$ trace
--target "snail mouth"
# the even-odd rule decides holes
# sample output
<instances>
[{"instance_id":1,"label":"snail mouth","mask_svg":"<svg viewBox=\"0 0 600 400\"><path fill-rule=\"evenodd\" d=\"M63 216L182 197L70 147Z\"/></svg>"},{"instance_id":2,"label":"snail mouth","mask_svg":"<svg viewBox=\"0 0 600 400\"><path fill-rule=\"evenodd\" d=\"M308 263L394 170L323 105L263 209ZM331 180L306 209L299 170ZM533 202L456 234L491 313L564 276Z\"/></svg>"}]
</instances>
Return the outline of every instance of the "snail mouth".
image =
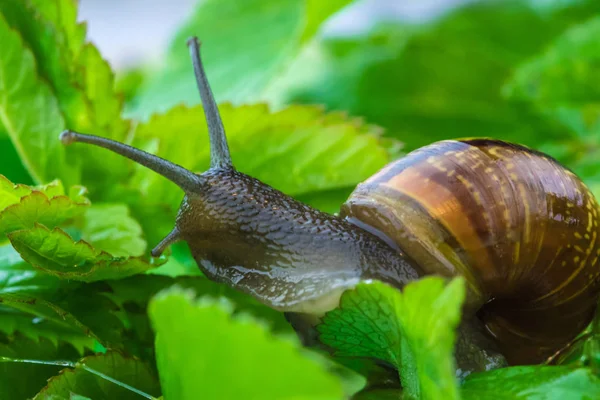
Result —
<instances>
[{"instance_id":1,"label":"snail mouth","mask_svg":"<svg viewBox=\"0 0 600 400\"><path fill-rule=\"evenodd\" d=\"M290 270L279 267L273 267L266 270L251 269L241 266L219 266L208 260L202 260L198 262L202 267L203 272L211 279L235 288L249 295L261 303L280 312L293 312L321 316L338 307L341 295L347 290L353 288L363 280L346 272L332 273L326 271L320 272L311 271L304 274L290 274Z\"/></svg>"},{"instance_id":2,"label":"snail mouth","mask_svg":"<svg viewBox=\"0 0 600 400\"><path fill-rule=\"evenodd\" d=\"M241 278L234 282L236 287L244 291L268 306L282 312L296 312L320 316L337 307L341 296L343 292L356 286L361 281L358 277L350 276L346 273L327 273L309 272L305 274L284 274L281 268L275 268L268 272L264 271L249 270L243 267L233 267L228 269L235 271Z\"/></svg>"},{"instance_id":3,"label":"snail mouth","mask_svg":"<svg viewBox=\"0 0 600 400\"><path fill-rule=\"evenodd\" d=\"M347 290L351 289L362 281L358 278L333 278L330 276L312 276L312 274L301 278L296 282L281 279L271 280L268 286L268 290L263 290L263 287L257 287L245 286L247 292L261 302L276 310L283 312L290 312L308 314L320 317L339 306L341 296ZM239 282L238 287L244 288L243 282Z\"/></svg>"},{"instance_id":4,"label":"snail mouth","mask_svg":"<svg viewBox=\"0 0 600 400\"><path fill-rule=\"evenodd\" d=\"M279 309L279 311L286 312L292 312L312 315L319 318L323 316L328 312L339 307L342 294L347 290L356 285L352 285L349 287L340 287L336 289L330 290L325 294L289 305L283 309Z\"/></svg>"}]
</instances>

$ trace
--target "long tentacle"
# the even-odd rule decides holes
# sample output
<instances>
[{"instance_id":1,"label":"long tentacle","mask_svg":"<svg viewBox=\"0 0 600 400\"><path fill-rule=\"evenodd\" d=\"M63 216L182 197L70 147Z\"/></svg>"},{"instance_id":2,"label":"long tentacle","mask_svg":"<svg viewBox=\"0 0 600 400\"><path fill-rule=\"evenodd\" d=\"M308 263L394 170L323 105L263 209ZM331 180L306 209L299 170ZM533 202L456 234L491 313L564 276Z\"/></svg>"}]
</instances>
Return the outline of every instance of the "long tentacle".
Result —
<instances>
[{"instance_id":1,"label":"long tentacle","mask_svg":"<svg viewBox=\"0 0 600 400\"><path fill-rule=\"evenodd\" d=\"M201 184L202 178L198 175L176 164L146 152L112 140L97 136L79 133L67 130L60 134L60 139L63 144L67 145L76 142L86 143L101 147L112 151L130 159L160 174L176 184L186 192L191 192Z\"/></svg>"},{"instance_id":2,"label":"long tentacle","mask_svg":"<svg viewBox=\"0 0 600 400\"><path fill-rule=\"evenodd\" d=\"M216 168L233 168L224 128L219 111L205 73L201 59L198 38L192 37L187 42L189 47L195 73L195 75L208 126L210 141L211 167Z\"/></svg>"}]
</instances>

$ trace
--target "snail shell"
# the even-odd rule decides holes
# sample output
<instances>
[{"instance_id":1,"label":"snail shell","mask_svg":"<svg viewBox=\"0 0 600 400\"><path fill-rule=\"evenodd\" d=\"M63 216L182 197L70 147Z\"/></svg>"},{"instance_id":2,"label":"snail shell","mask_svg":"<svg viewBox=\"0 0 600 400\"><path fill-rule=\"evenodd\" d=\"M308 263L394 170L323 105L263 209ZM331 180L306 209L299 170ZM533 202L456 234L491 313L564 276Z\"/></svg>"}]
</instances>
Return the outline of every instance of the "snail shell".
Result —
<instances>
[{"instance_id":1,"label":"snail shell","mask_svg":"<svg viewBox=\"0 0 600 400\"><path fill-rule=\"evenodd\" d=\"M495 140L473 139L441 141L419 149L392 163L358 186L341 209L341 216L392 240L428 273L451 277L461 275L467 279L469 291L465 311L477 314L498 343L501 350L511 364L539 362L579 334L591 320L599 298L600 282L599 204L584 183L572 172L550 157L522 146Z\"/></svg>"}]
</instances>

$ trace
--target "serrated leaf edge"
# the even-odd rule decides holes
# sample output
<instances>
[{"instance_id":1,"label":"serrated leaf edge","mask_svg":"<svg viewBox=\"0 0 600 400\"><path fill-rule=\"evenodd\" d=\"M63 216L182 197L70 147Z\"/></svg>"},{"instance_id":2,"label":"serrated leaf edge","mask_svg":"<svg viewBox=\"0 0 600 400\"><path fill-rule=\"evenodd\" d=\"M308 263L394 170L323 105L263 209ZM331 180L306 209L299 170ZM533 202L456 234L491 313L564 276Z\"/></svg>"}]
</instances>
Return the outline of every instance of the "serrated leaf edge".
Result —
<instances>
[{"instance_id":1,"label":"serrated leaf edge","mask_svg":"<svg viewBox=\"0 0 600 400\"><path fill-rule=\"evenodd\" d=\"M71 236L60 228L56 227L51 230L45 226L36 222L33 229L24 229L11 232L7 235L13 247L20 255L24 261L45 273L56 276L62 279L71 279L85 281L85 279L80 279L94 274L98 266L102 262L109 262L111 266L117 268L122 265L132 261L139 261L149 266L149 269L157 267L165 263L167 260L162 258L156 259L148 259L144 256L134 257L115 257L105 251L96 249L88 242L82 239L74 241ZM96 259L91 268L88 272L80 273L72 273L49 270L28 260L26 256L13 245L13 240L18 240L13 237L25 232L36 230L40 229L46 232L59 234L67 238L75 245L81 244L89 248L94 255ZM88 260L85 264L91 263Z\"/></svg>"}]
</instances>

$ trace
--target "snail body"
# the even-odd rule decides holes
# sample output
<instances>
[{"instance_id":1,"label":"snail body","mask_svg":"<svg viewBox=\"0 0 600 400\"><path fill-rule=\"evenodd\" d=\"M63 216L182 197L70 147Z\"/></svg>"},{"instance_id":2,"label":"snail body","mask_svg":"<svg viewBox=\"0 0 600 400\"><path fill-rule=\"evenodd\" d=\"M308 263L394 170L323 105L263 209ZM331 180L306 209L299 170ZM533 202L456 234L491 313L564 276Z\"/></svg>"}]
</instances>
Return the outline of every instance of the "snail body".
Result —
<instances>
[{"instance_id":1,"label":"snail body","mask_svg":"<svg viewBox=\"0 0 600 400\"><path fill-rule=\"evenodd\" d=\"M200 60L198 41L194 38L188 42L209 129L212 167L200 175L156 156L109 139L67 131L60 134L62 143L83 142L109 149L142 164L177 184L185 193L173 230L151 252L156 257L175 241L185 241L201 270L211 279L229 285L280 311L317 318L337 306L342 292L363 280L377 279L399 288L426 275L465 276L469 291L456 352L458 365L476 371L496 364L498 351L512 363L535 363L567 343L590 322L600 295L598 205L592 194L574 174L544 154L501 141L481 139L438 142L415 151L389 165L358 186L336 216L318 211L233 168L221 119Z\"/></svg>"},{"instance_id":2,"label":"snail body","mask_svg":"<svg viewBox=\"0 0 600 400\"><path fill-rule=\"evenodd\" d=\"M381 239L343 219L318 211L295 200L251 177L231 169L222 169L202 174L206 181L194 192L186 195L176 221L176 228L182 240L187 242L193 257L210 279L231 285L255 297L271 307L282 311L320 314L334 307L342 291L365 279L381 279L396 286L402 286L422 275L416 265Z\"/></svg>"}]
</instances>

